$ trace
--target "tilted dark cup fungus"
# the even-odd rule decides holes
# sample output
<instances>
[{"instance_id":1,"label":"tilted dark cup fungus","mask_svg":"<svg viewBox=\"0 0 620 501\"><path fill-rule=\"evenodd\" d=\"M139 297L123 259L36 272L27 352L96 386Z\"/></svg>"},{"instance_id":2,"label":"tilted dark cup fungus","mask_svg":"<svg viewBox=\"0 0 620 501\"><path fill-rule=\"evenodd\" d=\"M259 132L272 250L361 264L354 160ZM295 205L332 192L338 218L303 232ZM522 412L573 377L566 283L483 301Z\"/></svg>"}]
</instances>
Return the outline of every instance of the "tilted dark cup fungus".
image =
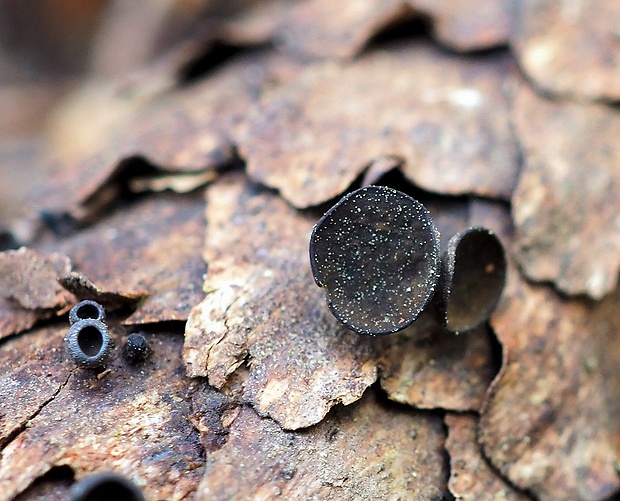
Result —
<instances>
[{"instance_id":1,"label":"tilted dark cup fungus","mask_svg":"<svg viewBox=\"0 0 620 501\"><path fill-rule=\"evenodd\" d=\"M145 501L145 498L138 487L133 482L118 474L105 472L103 473L96 473L88 476L71 487L69 501Z\"/></svg>"},{"instance_id":2,"label":"tilted dark cup fungus","mask_svg":"<svg viewBox=\"0 0 620 501\"><path fill-rule=\"evenodd\" d=\"M83 300L72 307L69 313L69 323L72 325L81 320L88 319L95 319L104 322L105 320L105 311L101 304L91 300Z\"/></svg>"},{"instance_id":3,"label":"tilted dark cup fungus","mask_svg":"<svg viewBox=\"0 0 620 501\"><path fill-rule=\"evenodd\" d=\"M65 337L65 347L68 354L79 367L90 369L98 369L104 367L108 359L111 347L111 339L108 332L107 326L101 321L94 319L85 319L77 322L71 326Z\"/></svg>"},{"instance_id":4,"label":"tilted dark cup fungus","mask_svg":"<svg viewBox=\"0 0 620 501\"><path fill-rule=\"evenodd\" d=\"M348 194L326 212L313 229L309 247L311 268L317 285L326 290L326 300L331 311L345 326L359 333L373 335L390 334L403 329L414 322L432 298L438 282L440 262L439 253L439 235L426 208L410 196L391 188L380 186L368 186Z\"/></svg>"},{"instance_id":5,"label":"tilted dark cup fungus","mask_svg":"<svg viewBox=\"0 0 620 501\"><path fill-rule=\"evenodd\" d=\"M462 231L451 238L442 256L440 287L437 300L442 317L442 322L447 329L453 332L466 331L472 329L488 319L498 302L503 289L506 275L506 259L502 244L492 231L482 227L473 227Z\"/></svg>"}]
</instances>

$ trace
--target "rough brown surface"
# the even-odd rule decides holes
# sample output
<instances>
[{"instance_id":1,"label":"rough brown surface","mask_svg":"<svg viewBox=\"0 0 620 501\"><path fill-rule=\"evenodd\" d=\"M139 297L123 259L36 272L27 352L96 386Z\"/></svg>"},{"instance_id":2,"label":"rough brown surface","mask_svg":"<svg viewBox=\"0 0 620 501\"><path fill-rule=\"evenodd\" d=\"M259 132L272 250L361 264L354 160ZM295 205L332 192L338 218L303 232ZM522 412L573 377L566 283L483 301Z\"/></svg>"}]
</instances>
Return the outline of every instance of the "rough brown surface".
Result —
<instances>
[{"instance_id":1,"label":"rough brown surface","mask_svg":"<svg viewBox=\"0 0 620 501\"><path fill-rule=\"evenodd\" d=\"M40 320L44 320L67 311L68 307L75 301L74 296L58 284L58 278L68 273L71 269L71 263L68 257L58 253L40 253L25 247L18 250L0 252L0 339L26 330L32 327Z\"/></svg>"},{"instance_id":2,"label":"rough brown surface","mask_svg":"<svg viewBox=\"0 0 620 501\"><path fill-rule=\"evenodd\" d=\"M60 500L69 499L70 489L73 482L71 470L67 470L62 467L51 470L47 475L38 479L25 491L14 498L14 501L37 501Z\"/></svg>"},{"instance_id":3,"label":"rough brown surface","mask_svg":"<svg viewBox=\"0 0 620 501\"><path fill-rule=\"evenodd\" d=\"M23 308L30 310L61 310L71 301L72 297L57 281L58 277L68 274L71 270L71 263L68 257L57 253L45 255L24 247L14 251L0 252L0 293L5 299L13 301Z\"/></svg>"},{"instance_id":4,"label":"rough brown surface","mask_svg":"<svg viewBox=\"0 0 620 501\"><path fill-rule=\"evenodd\" d=\"M276 40L288 11L294 2L290 0L264 0L258 2L254 2L236 15L215 20L209 28L216 39L232 45L254 45L267 44Z\"/></svg>"},{"instance_id":5,"label":"rough brown surface","mask_svg":"<svg viewBox=\"0 0 620 501\"><path fill-rule=\"evenodd\" d=\"M312 0L297 3L284 18L281 31L286 49L302 57L312 58L350 59L359 53L371 37L392 24L414 17L414 11L403 0L355 0L342 3L328 0Z\"/></svg>"},{"instance_id":6,"label":"rough brown surface","mask_svg":"<svg viewBox=\"0 0 620 501\"><path fill-rule=\"evenodd\" d=\"M205 266L200 256L204 232L204 202L200 193L181 198L173 195L162 194L137 201L129 207L118 210L92 227L59 241L51 240L44 245L48 248L61 251L71 257L74 267L103 290L143 295L146 290L150 295L126 321L129 325L171 320L186 320L191 308L204 297L201 288Z\"/></svg>"},{"instance_id":7,"label":"rough brown surface","mask_svg":"<svg viewBox=\"0 0 620 501\"><path fill-rule=\"evenodd\" d=\"M524 501L530 498L519 493L503 481L491 468L482 455L477 440L477 418L473 415L465 414L461 415L448 413L444 419L448 430L448 434L445 446L450 458L450 478L448 482L448 488L456 500L473 501L486 500L491 501Z\"/></svg>"},{"instance_id":8,"label":"rough brown surface","mask_svg":"<svg viewBox=\"0 0 620 501\"><path fill-rule=\"evenodd\" d=\"M451 0L438 2L431 0L354 0L343 4L326 0L301 1L285 14L279 30L274 30L272 35L282 38L287 49L302 58L350 59L359 54L376 35L389 31L393 27L400 27L409 20L428 19L432 25L434 38L453 49L460 51L475 51L508 44L511 27L511 2L496 2L492 0ZM263 29L254 31L266 34L268 25L262 22Z\"/></svg>"},{"instance_id":9,"label":"rough brown surface","mask_svg":"<svg viewBox=\"0 0 620 501\"><path fill-rule=\"evenodd\" d=\"M550 287L529 285L513 266L510 270L505 296L492 318L492 325L505 349L505 365L493 387L480 421L480 436L485 452L493 464L516 485L532 492L541 500L566 499L605 499L617 490L620 484L615 468L618 457L612 446L618 415L611 415L607 406L605 386L617 387L618 373L613 374L613 379L605 381L597 367L601 349L592 335L595 328L588 320L588 309L585 302L561 299Z\"/></svg>"},{"instance_id":10,"label":"rough brown surface","mask_svg":"<svg viewBox=\"0 0 620 501\"><path fill-rule=\"evenodd\" d=\"M512 1L476 0L407 0L415 9L431 17L434 35L440 42L455 50L462 51L482 50L507 44L511 28L511 17Z\"/></svg>"},{"instance_id":11,"label":"rough brown surface","mask_svg":"<svg viewBox=\"0 0 620 501\"><path fill-rule=\"evenodd\" d=\"M8 364L16 386L25 386L31 403L30 413L15 413L12 419L23 427L3 449L0 461L0 499L9 500L54 466L67 465L73 469L77 479L96 471L113 470L133 479L150 499L184 499L194 490L203 471L204 457L197 433L186 418L190 413L190 384L185 377L180 356L182 339L179 333L162 333L147 336L154 353L147 363L139 367L129 366L116 355L109 367L112 371L99 378L92 372L72 368L62 356L63 333L57 328L34 331L4 345L3 350L38 357L42 360L18 370L21 361L14 356ZM19 345L27 340L37 348L30 352ZM120 342L119 328L115 326L111 335Z\"/></svg>"},{"instance_id":12,"label":"rough brown surface","mask_svg":"<svg viewBox=\"0 0 620 501\"><path fill-rule=\"evenodd\" d=\"M517 230L518 260L525 273L534 280L551 281L562 291L569 294L586 294L598 300L616 286L620 265L620 135L620 116L616 110L601 105L554 102L539 97L527 88L522 88L515 103L515 117L519 138L523 145L525 164L518 188L513 199L513 214Z\"/></svg>"},{"instance_id":13,"label":"rough brown surface","mask_svg":"<svg viewBox=\"0 0 620 501\"><path fill-rule=\"evenodd\" d=\"M589 333L592 338L592 342L594 346L592 358L590 360L590 368L598 372L603 383L602 389L609 418L607 425L611 436L611 444L617 457L620 457L620 401L617 397L620 391L620 377L618 373L618 360L620 360L620 343L617 336L620 331L620 316L617 312L620 305L620 287L615 290L602 301L592 308L588 315L587 322L591 328Z\"/></svg>"},{"instance_id":14,"label":"rough brown surface","mask_svg":"<svg viewBox=\"0 0 620 501\"><path fill-rule=\"evenodd\" d=\"M148 295L147 291L126 292L120 291L107 291L100 288L86 277L79 273L73 272L68 275L60 277L58 281L64 288L73 294L79 300L92 300L97 302L107 309L118 309L127 306L135 305L141 300L145 299Z\"/></svg>"},{"instance_id":15,"label":"rough brown surface","mask_svg":"<svg viewBox=\"0 0 620 501\"><path fill-rule=\"evenodd\" d=\"M618 42L618 24L620 20L620 3L613 0L603 0L560 2L544 0L523 0L515 3L515 14L512 43L521 66L538 87L547 92L564 95L579 99L607 99L615 101L620 100L620 52Z\"/></svg>"},{"instance_id":16,"label":"rough brown surface","mask_svg":"<svg viewBox=\"0 0 620 501\"><path fill-rule=\"evenodd\" d=\"M402 333L384 337L378 340L382 357L379 362L381 387L385 389L391 399L420 408L440 408L458 411L480 410L490 383L497 371L491 335L485 326L466 333L456 335L439 326L437 320L430 314L425 314Z\"/></svg>"},{"instance_id":17,"label":"rough brown surface","mask_svg":"<svg viewBox=\"0 0 620 501\"><path fill-rule=\"evenodd\" d=\"M461 58L445 54L427 44L418 41L389 46L372 52L343 67L330 63L311 66L290 83L276 90L263 99L237 134L241 155L246 159L248 171L253 179L279 190L283 197L298 208L321 204L343 192L365 168L380 156L391 155L405 159L403 171L408 178L427 190L450 194L474 193L490 197L509 198L516 182L517 170L517 149L509 126L507 98L504 94L504 87L510 79L511 63L501 55Z\"/></svg>"},{"instance_id":18,"label":"rough brown surface","mask_svg":"<svg viewBox=\"0 0 620 501\"><path fill-rule=\"evenodd\" d=\"M3 298L0 298L0 339L13 334L21 332L30 328L35 325L40 318L45 318L51 314L47 314L42 316L40 311L26 310Z\"/></svg>"},{"instance_id":19,"label":"rough brown surface","mask_svg":"<svg viewBox=\"0 0 620 501\"><path fill-rule=\"evenodd\" d=\"M132 36L132 53L142 39L152 50L153 62L109 82L101 79L106 48L93 41L93 71L86 75L40 75L32 46L56 47L41 26L42 10L0 1L0 18L12 26L9 9L29 15L20 40L36 34L21 56L0 32L0 104L0 161L0 173L13 215L28 210L28 219L4 223L0 235L3 250L27 243L38 255L3 267L0 281L0 499L65 499L71 484L94 471L115 470L138 482L149 499L328 499L504 499L610 501L620 493L620 345L618 121L618 1L366 0L235 0L231 2L141 2L123 33ZM432 307L400 334L375 338L350 333L329 312L324 291L312 282L308 245L312 226L338 197L369 183L384 184L413 196L428 208L445 245L451 236L471 225L485 225L501 236L510 264L509 283L491 326L456 336L436 326ZM61 313L82 296L104 302L114 346L111 363L100 375L78 369L64 353L63 338L69 326ZM122 359L129 332L144 331L153 351L143 363ZM54 253L72 261L62 274L38 265ZM47 126L41 113L65 90L70 93ZM119 2L94 2L114 9L106 24L126 12ZM36 183L36 197L25 202L14 195ZM52 1L45 10L51 20L67 2ZM58 172L55 182L35 180L41 170ZM175 51L157 57L177 36L184 39ZM75 297L59 302L58 275L62 286ZM465 296L475 299L480 283L464 286ZM378 282L371 271L357 281L371 287ZM42 162L47 151L60 164Z\"/></svg>"},{"instance_id":20,"label":"rough brown surface","mask_svg":"<svg viewBox=\"0 0 620 501\"><path fill-rule=\"evenodd\" d=\"M322 290L315 286L308 264L308 240L314 220L296 212L276 196L255 189L241 177L235 177L211 186L208 191L205 259L209 267L204 289L207 293L205 300L192 310L186 329L184 356L189 376L207 376L211 385L221 389L242 364L247 363L249 370L243 389L243 400L253 404L260 414L272 417L285 428L294 429L318 423L334 404L354 402L377 377L372 339L348 331L332 316L325 303Z\"/></svg>"},{"instance_id":21,"label":"rough brown surface","mask_svg":"<svg viewBox=\"0 0 620 501\"><path fill-rule=\"evenodd\" d=\"M4 342L0 347L0 400L3 406L0 416L0 446L5 444L17 433L25 427L29 420L37 414L42 407L56 395L67 381L72 366L66 359L62 341L69 325L43 328Z\"/></svg>"},{"instance_id":22,"label":"rough brown surface","mask_svg":"<svg viewBox=\"0 0 620 501\"><path fill-rule=\"evenodd\" d=\"M334 408L320 424L304 431L286 432L270 419L261 419L251 408L243 407L231 426L227 443L218 451L208 455L205 475L196 494L198 500L257 499L321 499L330 500L353 499L397 499L436 500L441 498L447 476L443 455L444 433L440 417L410 410L381 402L370 390L360 401L350 406Z\"/></svg>"},{"instance_id":23,"label":"rough brown surface","mask_svg":"<svg viewBox=\"0 0 620 501\"><path fill-rule=\"evenodd\" d=\"M250 104L255 101L264 89L289 78L296 65L280 55L256 52L239 57L213 69L212 74L189 85L170 90L150 99L135 110L131 117L114 133L108 131L108 137L95 153L69 162L49 183L33 193L32 198L36 207L52 213L68 213L77 220L87 219L109 205L125 184L142 171L136 168L136 159L146 160L150 165L164 172L197 172L224 166L235 157L231 134L232 128L241 120Z\"/></svg>"},{"instance_id":24,"label":"rough brown surface","mask_svg":"<svg viewBox=\"0 0 620 501\"><path fill-rule=\"evenodd\" d=\"M197 171L220 166L230 161L234 154L230 134L231 128L241 120L250 104L255 100L265 85L269 85L274 75L270 73L268 65L274 62L262 52L250 55L243 55L214 70L210 76L166 94L152 101L139 112L128 125L126 134L119 139L124 156L137 155L145 156L150 162L167 170L180 171Z\"/></svg>"}]
</instances>

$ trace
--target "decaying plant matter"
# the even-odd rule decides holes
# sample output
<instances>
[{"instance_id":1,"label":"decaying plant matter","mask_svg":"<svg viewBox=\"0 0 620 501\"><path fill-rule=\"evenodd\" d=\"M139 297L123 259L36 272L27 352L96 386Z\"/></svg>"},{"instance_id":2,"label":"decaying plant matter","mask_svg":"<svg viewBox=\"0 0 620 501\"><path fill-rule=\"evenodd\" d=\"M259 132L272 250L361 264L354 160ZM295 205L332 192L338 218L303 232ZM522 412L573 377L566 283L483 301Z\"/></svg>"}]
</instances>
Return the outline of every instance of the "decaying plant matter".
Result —
<instances>
[{"instance_id":1,"label":"decaying plant matter","mask_svg":"<svg viewBox=\"0 0 620 501\"><path fill-rule=\"evenodd\" d=\"M605 501L620 492L620 372L620 289L620 147L618 9L614 0L592 2L355 0L338 9L331 0L238 1L223 11L209 4L179 46L112 82L92 82L75 100L71 113L82 113L78 128L56 120L55 174L35 187L19 221L2 221L0 266L0 501L69 497L71 487L99 472L114 472L138 487L147 499L479 499ZM95 371L76 365L64 352L69 310L84 299L105 307L110 358ZM82 129L98 132L68 152L59 143L72 143ZM372 287L388 283L386 269L404 280L388 292ZM109 114L104 122L93 113L104 98ZM380 250L360 246L362 234L381 245ZM421 283L417 302L405 294Z\"/></svg>"}]
</instances>

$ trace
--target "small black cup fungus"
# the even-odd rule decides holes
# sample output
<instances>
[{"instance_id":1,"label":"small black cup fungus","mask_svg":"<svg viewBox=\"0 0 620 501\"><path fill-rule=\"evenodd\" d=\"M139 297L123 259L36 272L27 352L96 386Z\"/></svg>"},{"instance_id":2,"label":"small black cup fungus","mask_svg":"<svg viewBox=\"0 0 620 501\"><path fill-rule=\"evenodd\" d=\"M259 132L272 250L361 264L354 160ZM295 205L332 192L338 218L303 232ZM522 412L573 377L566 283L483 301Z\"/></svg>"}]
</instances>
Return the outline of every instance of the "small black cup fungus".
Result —
<instances>
[{"instance_id":1,"label":"small black cup fungus","mask_svg":"<svg viewBox=\"0 0 620 501\"><path fill-rule=\"evenodd\" d=\"M411 324L420 314L433 296L439 276L439 235L426 208L410 196L391 188L380 186L368 186L348 194L326 212L313 229L309 248L311 268L317 285L325 289L327 303L334 316L350 329L362 334L379 335L397 332Z\"/></svg>"},{"instance_id":2,"label":"small black cup fungus","mask_svg":"<svg viewBox=\"0 0 620 501\"><path fill-rule=\"evenodd\" d=\"M103 322L105 321L105 311L102 305L92 300L83 300L75 305L69 312L69 323L72 325L81 320L88 319L94 319Z\"/></svg>"},{"instance_id":3,"label":"small black cup fungus","mask_svg":"<svg viewBox=\"0 0 620 501\"><path fill-rule=\"evenodd\" d=\"M147 359L151 353L151 349L144 335L140 333L133 333L128 336L123 348L123 355L127 361L133 364L139 363Z\"/></svg>"},{"instance_id":4,"label":"small black cup fungus","mask_svg":"<svg viewBox=\"0 0 620 501\"><path fill-rule=\"evenodd\" d=\"M442 256L441 274L438 301L443 323L452 332L466 331L474 328L487 320L499 301L504 286L506 273L506 259L502 243L491 230L481 227L473 227L462 231L451 238Z\"/></svg>"},{"instance_id":5,"label":"small black cup fungus","mask_svg":"<svg viewBox=\"0 0 620 501\"><path fill-rule=\"evenodd\" d=\"M109 472L91 474L71 487L69 501L145 501L145 498L138 487L132 482L121 475Z\"/></svg>"},{"instance_id":6,"label":"small black cup fungus","mask_svg":"<svg viewBox=\"0 0 620 501\"><path fill-rule=\"evenodd\" d=\"M85 319L77 322L71 326L65 337L65 347L68 354L79 367L90 369L98 369L105 366L110 353L111 345L111 340L106 325L101 321L94 319Z\"/></svg>"}]
</instances>

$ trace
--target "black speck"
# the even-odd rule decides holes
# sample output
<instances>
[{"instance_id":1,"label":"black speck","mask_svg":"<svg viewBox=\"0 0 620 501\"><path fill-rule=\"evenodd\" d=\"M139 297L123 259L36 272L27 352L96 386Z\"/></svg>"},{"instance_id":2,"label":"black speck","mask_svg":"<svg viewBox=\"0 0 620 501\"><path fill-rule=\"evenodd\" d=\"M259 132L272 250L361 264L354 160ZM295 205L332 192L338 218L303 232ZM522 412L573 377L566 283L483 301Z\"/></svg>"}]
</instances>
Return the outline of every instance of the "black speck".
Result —
<instances>
[{"instance_id":1,"label":"black speck","mask_svg":"<svg viewBox=\"0 0 620 501\"><path fill-rule=\"evenodd\" d=\"M131 333L128 337L123 348L123 355L130 363L137 364L147 359L150 355L152 351L144 335L140 333Z\"/></svg>"}]
</instances>

